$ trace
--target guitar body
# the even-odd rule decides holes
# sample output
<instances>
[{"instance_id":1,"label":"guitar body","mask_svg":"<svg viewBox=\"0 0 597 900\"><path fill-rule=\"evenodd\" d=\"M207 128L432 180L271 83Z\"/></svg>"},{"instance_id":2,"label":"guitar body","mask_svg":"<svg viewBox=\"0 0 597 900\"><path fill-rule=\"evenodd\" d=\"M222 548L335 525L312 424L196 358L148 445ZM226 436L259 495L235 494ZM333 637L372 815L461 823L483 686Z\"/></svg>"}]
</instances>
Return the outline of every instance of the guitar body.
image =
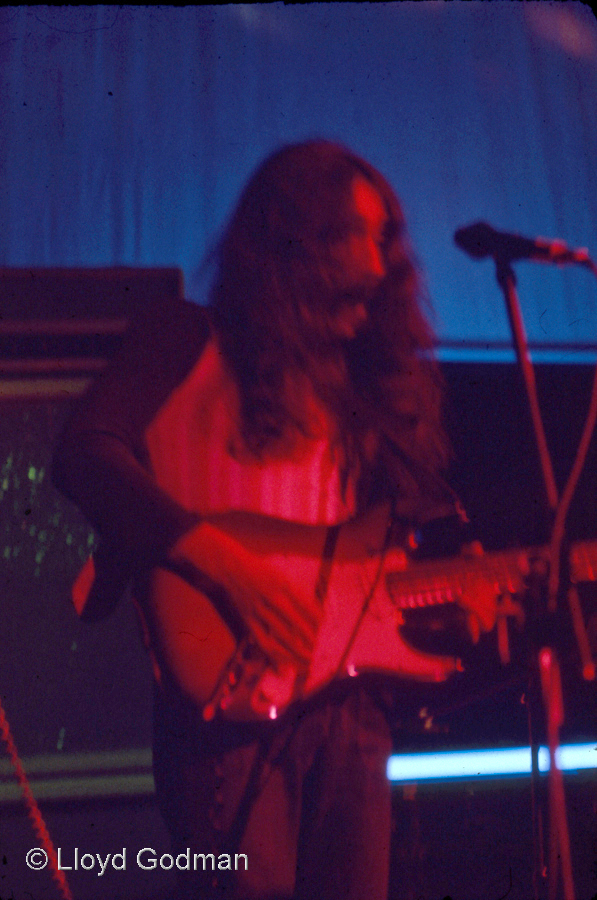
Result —
<instances>
[{"instance_id":1,"label":"guitar body","mask_svg":"<svg viewBox=\"0 0 597 900\"><path fill-rule=\"evenodd\" d=\"M274 718L295 702L309 699L334 681L368 672L425 682L442 682L461 668L459 659L418 650L404 636L418 631L417 644L423 647L420 632L437 630L441 621L458 619L459 627L468 610L485 619L482 630L490 630L497 624L499 657L505 665L509 657L506 618L514 618L522 628L525 612L513 596L525 592L525 579L531 571L544 580L548 575L549 547L535 548L413 563L399 545L386 549L390 508L380 505L362 519L341 527L332 559L325 560L326 527L300 525L260 515L235 512L209 517L210 524L229 538L231 564L236 550L273 579L281 576L298 602L320 596L324 611L307 673L299 673L291 667L276 670L249 634L239 637L217 611L219 600L197 586L187 566L154 569L141 610L160 675L165 673L203 712L204 718L221 717L242 721ZM73 601L80 617L88 621L100 620L112 610L124 586L121 570L100 554L85 564L73 588ZM571 584L597 579L597 541L573 543L568 554ZM587 644L587 666L592 666Z\"/></svg>"},{"instance_id":2,"label":"guitar body","mask_svg":"<svg viewBox=\"0 0 597 900\"><path fill-rule=\"evenodd\" d=\"M459 668L459 660L415 651L401 636L402 610L391 596L386 583L387 573L408 572L408 558L400 547L384 551L389 509L379 506L364 519L341 528L329 571L323 605L323 616L307 675L300 676L291 668L276 672L249 638L238 642L207 596L174 571L156 568L151 577L147 615L153 645L160 663L183 692L203 710L206 719L218 714L237 720L273 718L296 701L308 699L336 680L369 671L430 682L442 681ZM322 559L326 528L304 526L252 514L232 513L211 520L260 563L264 571L283 578L296 598L316 596L322 575Z\"/></svg>"},{"instance_id":3,"label":"guitar body","mask_svg":"<svg viewBox=\"0 0 597 900\"><path fill-rule=\"evenodd\" d=\"M177 686L202 709L212 696L237 649L237 642L234 636L207 596L180 576L166 569L155 569L152 573L148 603L143 609L151 637L151 646L156 655L160 669L165 670Z\"/></svg>"}]
</instances>

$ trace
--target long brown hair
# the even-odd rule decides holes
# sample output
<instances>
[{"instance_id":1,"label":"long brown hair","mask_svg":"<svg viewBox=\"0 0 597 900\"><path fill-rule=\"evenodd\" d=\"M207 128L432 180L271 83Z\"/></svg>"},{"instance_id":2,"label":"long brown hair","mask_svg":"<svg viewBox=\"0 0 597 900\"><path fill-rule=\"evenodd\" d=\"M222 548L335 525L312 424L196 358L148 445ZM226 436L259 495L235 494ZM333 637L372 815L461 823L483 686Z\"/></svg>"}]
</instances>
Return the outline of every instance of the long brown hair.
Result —
<instances>
[{"instance_id":1,"label":"long brown hair","mask_svg":"<svg viewBox=\"0 0 597 900\"><path fill-rule=\"evenodd\" d=\"M432 352L434 337L423 311L425 301L421 279L407 238L403 214L397 197L385 178L364 160L342 146L322 139L282 147L259 167L246 186L217 250L217 271L211 294L211 308L222 351L239 387L243 432L247 447L259 456L292 428L308 433L308 422L287 385L306 374L314 390L338 422L347 467L361 472L361 500L366 504L381 493L408 497L439 492L440 473L448 458L447 442L440 423L441 379ZM326 333L326 317L338 299L330 262L330 249L346 227L351 186L357 174L367 179L382 197L389 217L384 252L387 274L369 302L369 321L353 340L342 341Z\"/></svg>"}]
</instances>

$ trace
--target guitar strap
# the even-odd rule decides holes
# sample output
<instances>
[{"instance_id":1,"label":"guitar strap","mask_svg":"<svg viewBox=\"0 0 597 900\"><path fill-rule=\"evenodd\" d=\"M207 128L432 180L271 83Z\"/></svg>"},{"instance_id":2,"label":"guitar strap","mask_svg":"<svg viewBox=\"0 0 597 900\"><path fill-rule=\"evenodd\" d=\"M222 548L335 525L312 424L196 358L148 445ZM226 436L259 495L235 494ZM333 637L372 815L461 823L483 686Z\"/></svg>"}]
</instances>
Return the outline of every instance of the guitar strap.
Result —
<instances>
[{"instance_id":1,"label":"guitar strap","mask_svg":"<svg viewBox=\"0 0 597 900\"><path fill-rule=\"evenodd\" d=\"M315 596L322 606L327 595L334 554L341 527L340 525L334 525L327 529L320 567L315 587Z\"/></svg>"},{"instance_id":2,"label":"guitar strap","mask_svg":"<svg viewBox=\"0 0 597 900\"><path fill-rule=\"evenodd\" d=\"M375 592L378 583L383 571L385 556L391 541L396 521L395 509L392 507L389 517L381 550L375 576L371 585L364 596L360 612L349 639L346 644L345 649L336 669L336 675L345 670L346 662L354 641L357 635Z\"/></svg>"}]
</instances>

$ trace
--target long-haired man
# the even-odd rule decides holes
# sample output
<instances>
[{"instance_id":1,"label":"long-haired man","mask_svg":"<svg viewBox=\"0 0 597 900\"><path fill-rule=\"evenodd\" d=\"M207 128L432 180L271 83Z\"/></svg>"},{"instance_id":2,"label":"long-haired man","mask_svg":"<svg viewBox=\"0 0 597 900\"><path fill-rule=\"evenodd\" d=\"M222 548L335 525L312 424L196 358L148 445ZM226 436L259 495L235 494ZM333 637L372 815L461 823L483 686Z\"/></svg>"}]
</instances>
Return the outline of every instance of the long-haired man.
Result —
<instances>
[{"instance_id":1,"label":"long-haired man","mask_svg":"<svg viewBox=\"0 0 597 900\"><path fill-rule=\"evenodd\" d=\"M442 478L449 452L440 419L441 381L432 352L433 336L425 316L422 283L410 249L401 207L391 186L372 166L346 148L320 139L284 147L263 162L246 186L219 245L211 294L206 307L184 302L154 309L130 334L117 361L100 378L68 425L55 456L56 484L80 506L101 535L106 566L134 579L136 599L148 631L156 681L154 763L157 797L177 854L202 854L217 865L180 870L179 897L384 899L388 888L390 801L385 765L391 747L389 727L377 694L358 679L345 679L267 722L234 712L235 680L246 680L256 655L269 664L273 710L277 674L292 693L306 679L323 612L324 596L340 525L368 519L413 525L455 512L454 496ZM301 541L311 543L321 573L314 590L298 591L296 578L267 563L270 555L300 554ZM204 676L221 652L236 662L216 686L214 703L201 705ZM192 587L178 575L193 570L211 603L198 606ZM380 553L388 537L385 523L363 542ZM492 611L479 612L485 628L492 624Z\"/></svg>"}]
</instances>

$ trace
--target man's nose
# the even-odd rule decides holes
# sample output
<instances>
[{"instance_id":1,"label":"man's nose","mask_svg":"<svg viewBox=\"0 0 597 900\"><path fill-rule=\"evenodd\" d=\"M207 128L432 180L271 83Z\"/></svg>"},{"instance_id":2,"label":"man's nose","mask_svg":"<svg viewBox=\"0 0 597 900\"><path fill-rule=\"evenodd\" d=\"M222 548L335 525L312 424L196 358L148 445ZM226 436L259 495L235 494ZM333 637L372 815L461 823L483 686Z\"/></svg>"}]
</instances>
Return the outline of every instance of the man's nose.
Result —
<instances>
[{"instance_id":1,"label":"man's nose","mask_svg":"<svg viewBox=\"0 0 597 900\"><path fill-rule=\"evenodd\" d=\"M386 265L384 255L379 245L375 239L372 237L367 240L367 267L370 274L380 280L384 278L386 274Z\"/></svg>"}]
</instances>

